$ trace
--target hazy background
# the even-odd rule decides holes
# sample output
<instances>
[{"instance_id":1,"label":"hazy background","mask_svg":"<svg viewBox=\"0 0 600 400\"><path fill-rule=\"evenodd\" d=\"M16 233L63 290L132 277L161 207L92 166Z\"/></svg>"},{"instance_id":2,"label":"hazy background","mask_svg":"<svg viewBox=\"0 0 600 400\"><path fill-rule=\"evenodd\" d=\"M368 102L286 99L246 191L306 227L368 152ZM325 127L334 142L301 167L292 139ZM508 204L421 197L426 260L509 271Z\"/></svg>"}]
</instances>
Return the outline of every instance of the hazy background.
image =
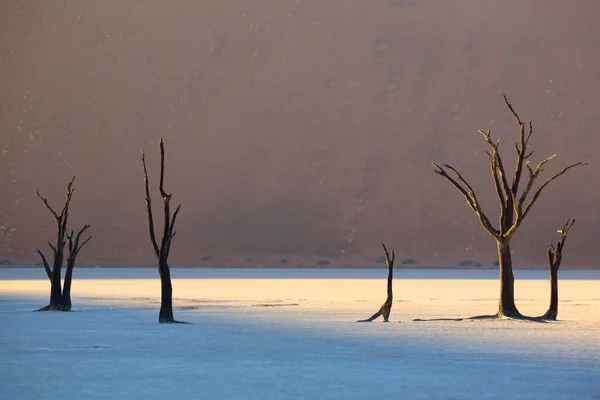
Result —
<instances>
[{"instance_id":1,"label":"hazy background","mask_svg":"<svg viewBox=\"0 0 600 400\"><path fill-rule=\"evenodd\" d=\"M600 107L600 3L596 0L429 0L117 0L27 1L7 0L0 2L0 257L37 261L33 248L45 248L55 235L55 222L35 194L37 188L57 209L62 206L66 185L73 174L77 174L70 221L74 230L86 221L94 238L80 256L82 262L109 263L154 262L147 231L140 149L146 149L156 217L161 216L158 190L158 140L163 135L167 151L166 190L173 193L173 205L183 204L171 253L172 264L275 264L284 256L293 264L312 264L323 258L335 264L373 264L380 254L379 243L382 239L400 255L430 263L453 264L465 258L492 263L496 248L462 198L446 181L430 172L430 161L448 162L461 170L477 190L486 210L495 222L498 210L485 153L486 146L476 130L491 128L494 137L502 136L506 162L513 164L517 126L502 103L501 94L506 93L524 120L534 120L533 163L557 151L560 155L547 167L546 177L569 163L584 160L592 164L573 171L549 187L514 239L515 265L546 264L544 244L556 241L565 216L578 217L565 251L565 263L584 267L597 266L600 188L598 183Z\"/></svg>"}]
</instances>

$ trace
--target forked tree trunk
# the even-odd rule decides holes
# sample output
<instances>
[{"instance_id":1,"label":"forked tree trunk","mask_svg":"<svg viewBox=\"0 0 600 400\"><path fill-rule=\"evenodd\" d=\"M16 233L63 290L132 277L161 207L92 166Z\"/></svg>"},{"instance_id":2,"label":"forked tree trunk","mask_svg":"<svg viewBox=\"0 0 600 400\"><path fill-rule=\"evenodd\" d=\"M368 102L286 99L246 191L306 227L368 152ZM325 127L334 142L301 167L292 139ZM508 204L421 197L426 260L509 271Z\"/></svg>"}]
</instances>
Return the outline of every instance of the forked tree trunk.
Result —
<instances>
[{"instance_id":1,"label":"forked tree trunk","mask_svg":"<svg viewBox=\"0 0 600 400\"><path fill-rule=\"evenodd\" d=\"M73 192L72 185L75 178L74 176L67 186L67 192L65 202L60 215L51 207L46 198L42 197L38 190L37 194L54 217L57 224L57 237L55 246L49 243L53 253L53 266L49 277L51 282L51 286L49 304L40 310L57 310L62 311L64 307L63 303L62 288L62 266L64 259L64 248L65 248L69 206ZM48 275L50 269L46 259L42 252L38 250L38 253L41 257Z\"/></svg>"},{"instance_id":2,"label":"forked tree trunk","mask_svg":"<svg viewBox=\"0 0 600 400\"><path fill-rule=\"evenodd\" d=\"M60 215L51 207L46 198L44 198L37 192L38 197L43 201L46 206L53 215L57 223L57 238L56 245L49 244L53 253L53 266L51 270L47 260L42 251L37 251L41 258L47 275L51 283L50 298L48 306L37 311L46 311L50 310L65 311L71 311L71 298L70 293L73 269L75 265L76 257L81 248L92 238L88 237L80 246L79 241L83 232L89 228L87 224L79 231L73 243L73 231L67 235L67 228L68 214L70 202L74 189L71 188L75 178L74 176L67 188L67 193L65 202ZM68 238L68 253L67 264L64 287L61 287L61 278L65 247Z\"/></svg>"},{"instance_id":3,"label":"forked tree trunk","mask_svg":"<svg viewBox=\"0 0 600 400\"><path fill-rule=\"evenodd\" d=\"M549 308L544 315L538 318L555 321L558 315L558 273L562 260L562 252L569 232L575 221L575 219L568 218L565 223L562 230L557 231L562 234L556 246L550 245L547 246L547 251L550 273L550 285L551 291Z\"/></svg>"},{"instance_id":4,"label":"forked tree trunk","mask_svg":"<svg viewBox=\"0 0 600 400\"><path fill-rule=\"evenodd\" d=\"M386 300L379 310L369 318L364 320L359 320L356 322L372 322L380 316L382 316L385 322L389 322L389 318L391 310L393 303L393 270L394 266L395 254L392 249L391 257L384 243L381 243L383 249L385 254L386 260L386 264L388 268L387 289L387 296Z\"/></svg>"},{"instance_id":5,"label":"forked tree trunk","mask_svg":"<svg viewBox=\"0 0 600 400\"><path fill-rule=\"evenodd\" d=\"M497 242L499 266L500 272L500 296L498 313L498 317L515 317L520 315L516 307L514 299L514 278L512 266L512 258L509 242Z\"/></svg>"}]
</instances>

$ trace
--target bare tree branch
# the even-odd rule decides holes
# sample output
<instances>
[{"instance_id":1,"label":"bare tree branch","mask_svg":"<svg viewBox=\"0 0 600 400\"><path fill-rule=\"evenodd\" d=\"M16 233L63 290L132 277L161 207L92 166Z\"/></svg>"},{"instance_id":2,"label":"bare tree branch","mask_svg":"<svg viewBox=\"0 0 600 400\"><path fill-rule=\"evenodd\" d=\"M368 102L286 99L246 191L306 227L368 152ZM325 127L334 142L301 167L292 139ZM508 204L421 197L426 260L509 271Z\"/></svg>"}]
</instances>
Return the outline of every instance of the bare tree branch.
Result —
<instances>
[{"instance_id":1,"label":"bare tree branch","mask_svg":"<svg viewBox=\"0 0 600 400\"><path fill-rule=\"evenodd\" d=\"M52 276L53 274L51 269L50 268L46 258L43 253L39 250L37 250L37 252L40 256L42 260L45 270L50 281L52 282Z\"/></svg>"},{"instance_id":2,"label":"bare tree branch","mask_svg":"<svg viewBox=\"0 0 600 400\"><path fill-rule=\"evenodd\" d=\"M492 141L490 137L491 132L488 130L487 132L480 130L479 133L482 134L486 141L492 148L492 154L486 151L495 187L498 198L501 204L501 221L504 217L504 212L506 208L506 199L503 192L502 185L500 181L498 169L497 155L497 148L499 141L495 144Z\"/></svg>"},{"instance_id":3,"label":"bare tree branch","mask_svg":"<svg viewBox=\"0 0 600 400\"><path fill-rule=\"evenodd\" d=\"M92 236L88 236L90 237L86 238L82 244L78 247L76 252L75 255L78 255L79 251L91 240Z\"/></svg>"},{"instance_id":4,"label":"bare tree branch","mask_svg":"<svg viewBox=\"0 0 600 400\"><path fill-rule=\"evenodd\" d=\"M75 177L74 175L72 179L69 183L64 207L60 216L49 204L47 198L41 196L40 191L36 191L37 195L43 202L48 209L58 221L61 218L67 209L68 212L68 206L74 189L72 189L72 185L74 181Z\"/></svg>"},{"instance_id":5,"label":"bare tree branch","mask_svg":"<svg viewBox=\"0 0 600 400\"><path fill-rule=\"evenodd\" d=\"M443 164L444 166L454 172L454 173L461 182L466 186L468 190L468 194L476 208L480 208L477 206L479 205L473 189L471 186L462 176L455 168L447 164Z\"/></svg>"},{"instance_id":6,"label":"bare tree branch","mask_svg":"<svg viewBox=\"0 0 600 400\"><path fill-rule=\"evenodd\" d=\"M506 174L499 151L500 138L494 143L491 138L491 130L485 131L479 129L479 132L490 146L492 148L493 152L492 156L495 162L495 166L498 174L501 179L502 184L501 186L505 193L505 199L507 203L511 198L510 193L509 195L510 189L506 178Z\"/></svg>"},{"instance_id":7,"label":"bare tree branch","mask_svg":"<svg viewBox=\"0 0 600 400\"><path fill-rule=\"evenodd\" d=\"M75 244L75 248L79 247L79 242L81 235L91 226L88 224L83 224L85 225L81 228L76 237ZM72 237L72 232L71 235Z\"/></svg>"},{"instance_id":8,"label":"bare tree branch","mask_svg":"<svg viewBox=\"0 0 600 400\"><path fill-rule=\"evenodd\" d=\"M161 249L167 250L163 256L168 257L168 250L170 247L170 242L172 231L171 224L172 224L170 212L170 202L172 195L167 193L164 188L165 160L164 142L162 138L160 140L160 179L159 188L161 195L163 199L164 207L164 219L163 236L161 242ZM176 217L178 210L177 210L172 217Z\"/></svg>"},{"instance_id":9,"label":"bare tree branch","mask_svg":"<svg viewBox=\"0 0 600 400\"><path fill-rule=\"evenodd\" d=\"M48 209L58 221L59 217L59 216L56 212L49 204L47 200L47 198L42 197L39 192L40 191L36 191L37 195L43 202Z\"/></svg>"},{"instance_id":10,"label":"bare tree branch","mask_svg":"<svg viewBox=\"0 0 600 400\"><path fill-rule=\"evenodd\" d=\"M518 124L521 125L523 124L519 116L511 104L508 100L506 95L504 94L503 93L503 98L506 105L509 109L515 118Z\"/></svg>"},{"instance_id":11,"label":"bare tree branch","mask_svg":"<svg viewBox=\"0 0 600 400\"><path fill-rule=\"evenodd\" d=\"M162 197L165 198L169 196L164 189L164 170L165 160L164 143L162 137L160 140L160 162L161 160L160 169L160 178L159 189Z\"/></svg>"},{"instance_id":12,"label":"bare tree branch","mask_svg":"<svg viewBox=\"0 0 600 400\"><path fill-rule=\"evenodd\" d=\"M83 224L85 225L81 228L76 237L73 246L71 243L71 239L73 235L72 231L69 240L69 244L70 252L72 248L73 250L73 258L75 258L78 254L81 249L87 244L92 237L91 236L86 239L81 245L79 243L81 235L91 226L88 224Z\"/></svg>"},{"instance_id":13,"label":"bare tree branch","mask_svg":"<svg viewBox=\"0 0 600 400\"><path fill-rule=\"evenodd\" d=\"M501 157L499 153L500 138L495 143L491 138L491 130L486 131L479 130L480 135L481 134L492 149L492 154L486 151L490 165L498 199L499 199L501 208L500 215L500 235L503 235L509 229L513 222L514 214L516 211L515 199L512 190L509 186L506 174Z\"/></svg>"},{"instance_id":14,"label":"bare tree branch","mask_svg":"<svg viewBox=\"0 0 600 400\"><path fill-rule=\"evenodd\" d=\"M526 160L530 158L534 153L534 150L531 150L530 153L528 153L525 157Z\"/></svg>"},{"instance_id":15,"label":"bare tree branch","mask_svg":"<svg viewBox=\"0 0 600 400\"><path fill-rule=\"evenodd\" d=\"M181 203L176 209L173 215L171 223L169 229L169 235L168 242L166 248L166 254L167 258L170 253L171 244L171 240L175 237L176 232L174 231L173 231L176 219L179 212L181 208Z\"/></svg>"},{"instance_id":16,"label":"bare tree branch","mask_svg":"<svg viewBox=\"0 0 600 400\"><path fill-rule=\"evenodd\" d=\"M393 295L392 289L393 269L393 267L395 259L395 253L393 249L392 252L391 257L384 243L382 242L381 244L385 254L386 260L386 265L388 268L389 274L388 278L387 291L388 299L392 299Z\"/></svg>"},{"instance_id":17,"label":"bare tree branch","mask_svg":"<svg viewBox=\"0 0 600 400\"><path fill-rule=\"evenodd\" d=\"M555 154L545 159L537 165L537 166L534 172L527 161L525 165L529 172L529 179L528 183L519 200L519 210L521 210L532 188L540 174L543 170L543 166L552 159L556 157L556 154Z\"/></svg>"},{"instance_id":18,"label":"bare tree branch","mask_svg":"<svg viewBox=\"0 0 600 400\"><path fill-rule=\"evenodd\" d=\"M555 262L555 248L553 244L549 244L551 245L547 245L547 255L549 264L551 269Z\"/></svg>"},{"instance_id":19,"label":"bare tree branch","mask_svg":"<svg viewBox=\"0 0 600 400\"><path fill-rule=\"evenodd\" d=\"M69 252L70 254L73 250L73 245L72 238L74 233L72 230L68 235L67 233L68 247Z\"/></svg>"},{"instance_id":20,"label":"bare tree branch","mask_svg":"<svg viewBox=\"0 0 600 400\"><path fill-rule=\"evenodd\" d=\"M392 253L391 257L384 243L382 242L381 244L385 254L386 260L386 266L390 267L389 266L389 265L394 263L395 259L395 254L393 250L392 249Z\"/></svg>"},{"instance_id":21,"label":"bare tree branch","mask_svg":"<svg viewBox=\"0 0 600 400\"><path fill-rule=\"evenodd\" d=\"M171 221L170 210L170 203L171 195L166 195L168 196L163 197L164 209L164 217L163 236L161 242L161 249L164 248L170 235L170 225Z\"/></svg>"},{"instance_id":22,"label":"bare tree branch","mask_svg":"<svg viewBox=\"0 0 600 400\"><path fill-rule=\"evenodd\" d=\"M57 248L49 242L48 243L49 246L53 252L55 257L56 257L57 253Z\"/></svg>"},{"instance_id":23,"label":"bare tree branch","mask_svg":"<svg viewBox=\"0 0 600 400\"><path fill-rule=\"evenodd\" d=\"M154 224L152 212L151 199L149 189L149 182L146 164L145 161L145 155L142 150L142 160L144 172L145 180L144 178L146 196L145 198L148 217L149 230L151 242L152 242L153 248L157 257L159 256L159 248L156 239L154 229Z\"/></svg>"},{"instance_id":24,"label":"bare tree branch","mask_svg":"<svg viewBox=\"0 0 600 400\"><path fill-rule=\"evenodd\" d=\"M476 209L470 196L464 188L455 180L447 174L443 168L434 162L431 163L437 168L431 170L435 173L443 177L447 180L459 190L471 208L476 212Z\"/></svg>"},{"instance_id":25,"label":"bare tree branch","mask_svg":"<svg viewBox=\"0 0 600 400\"><path fill-rule=\"evenodd\" d=\"M67 187L67 192L64 205L60 215L57 219L58 226L57 239L57 247L60 252L59 254L62 258L62 252L64 248L65 244L65 238L67 234L68 213L71 199L74 192L72 186L75 179L74 175Z\"/></svg>"},{"instance_id":26,"label":"bare tree branch","mask_svg":"<svg viewBox=\"0 0 600 400\"><path fill-rule=\"evenodd\" d=\"M575 222L575 221L574 217L573 219L567 218L565 224L560 232L561 236L557 244L556 249L561 252L563 248L567 238L567 236Z\"/></svg>"},{"instance_id":27,"label":"bare tree branch","mask_svg":"<svg viewBox=\"0 0 600 400\"><path fill-rule=\"evenodd\" d=\"M574 164L573 164L566 167L560 172L556 174L550 178L537 190L532 199L525 209L523 213L523 219L527 215L541 194L548 184L565 173L570 169L582 165L588 165L588 162L579 162Z\"/></svg>"},{"instance_id":28,"label":"bare tree branch","mask_svg":"<svg viewBox=\"0 0 600 400\"><path fill-rule=\"evenodd\" d=\"M455 186L463 195L471 208L479 218L481 224L491 236L499 240L500 238L500 232L494 228L488 218L483 212L473 189L457 170L448 164L444 164L444 166L453 171L461 182L467 187L469 191L465 190L463 186L447 174L445 170L437 164L433 163L436 168L432 171L443 177Z\"/></svg>"},{"instance_id":29,"label":"bare tree branch","mask_svg":"<svg viewBox=\"0 0 600 400\"><path fill-rule=\"evenodd\" d=\"M177 216L181 208L181 203L176 209L173 215L171 223L169 229L169 231L172 235Z\"/></svg>"},{"instance_id":30,"label":"bare tree branch","mask_svg":"<svg viewBox=\"0 0 600 400\"><path fill-rule=\"evenodd\" d=\"M61 224L62 222L64 232L66 232L66 229L68 217L68 212L71 199L74 192L74 190L72 187L73 183L75 179L74 175L72 179L69 183L67 187L67 192L66 196L65 201L61 215Z\"/></svg>"},{"instance_id":31,"label":"bare tree branch","mask_svg":"<svg viewBox=\"0 0 600 400\"><path fill-rule=\"evenodd\" d=\"M519 126L520 136L519 142L516 146L517 152L517 160L515 170L515 174L513 180L512 189L513 197L516 197L518 190L519 185L522 174L524 161L526 157L526 148L530 137L532 133L532 123L530 122L530 126L529 133L526 137L525 132L525 125L522 121L510 102L508 100L506 95L503 95L504 102L511 112L515 118Z\"/></svg>"},{"instance_id":32,"label":"bare tree branch","mask_svg":"<svg viewBox=\"0 0 600 400\"><path fill-rule=\"evenodd\" d=\"M561 235L561 236L556 246L552 245L547 245L547 251L548 259L550 266L551 270L557 271L560 267L562 260L562 251L567 238L569 232L571 228L575 222L575 219L567 218L565 223L562 229L558 231Z\"/></svg>"}]
</instances>

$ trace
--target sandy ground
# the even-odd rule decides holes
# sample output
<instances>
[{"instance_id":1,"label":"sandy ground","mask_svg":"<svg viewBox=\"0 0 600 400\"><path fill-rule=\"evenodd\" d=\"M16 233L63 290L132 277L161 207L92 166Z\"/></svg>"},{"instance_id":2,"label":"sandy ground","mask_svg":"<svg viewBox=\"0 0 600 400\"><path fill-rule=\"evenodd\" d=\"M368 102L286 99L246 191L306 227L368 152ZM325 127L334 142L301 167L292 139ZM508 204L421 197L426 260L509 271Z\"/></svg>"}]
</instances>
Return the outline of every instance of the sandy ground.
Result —
<instances>
[{"instance_id":1,"label":"sandy ground","mask_svg":"<svg viewBox=\"0 0 600 400\"><path fill-rule=\"evenodd\" d=\"M401 271L396 278L392 323L357 324L354 320L370 316L384 302L385 271L268 271L174 270L175 316L194 325L162 326L156 323L159 298L159 283L150 270L110 270L79 270L73 289L75 313L34 313L28 312L45 304L49 288L47 280L33 279L31 270L0 270L0 368L6 372L0 378L4 398L55 398L47 386L61 385L65 398L127 398L156 398L176 391L179 398L378 398L516 398L599 399L598 372L600 368L600 303L598 275L570 270L560 284L559 322L537 323L515 321L413 322L414 318L456 317L490 313L496 308L498 284L491 271L459 272L456 279L447 279L451 271ZM523 314L540 315L547 309L549 284L540 271L524 271L516 287L518 305Z\"/></svg>"}]
</instances>

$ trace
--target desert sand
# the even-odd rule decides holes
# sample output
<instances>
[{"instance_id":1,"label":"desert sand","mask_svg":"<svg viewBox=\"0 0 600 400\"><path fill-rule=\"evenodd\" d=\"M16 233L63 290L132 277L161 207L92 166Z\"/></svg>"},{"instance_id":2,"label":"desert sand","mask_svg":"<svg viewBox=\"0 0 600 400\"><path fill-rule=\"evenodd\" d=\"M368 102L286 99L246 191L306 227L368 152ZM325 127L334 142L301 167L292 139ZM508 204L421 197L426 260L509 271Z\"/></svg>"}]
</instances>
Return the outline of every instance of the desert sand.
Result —
<instances>
[{"instance_id":1,"label":"desert sand","mask_svg":"<svg viewBox=\"0 0 600 400\"><path fill-rule=\"evenodd\" d=\"M515 266L545 265L545 244L552 243L566 216L578 218L564 260L580 268L596 266L599 192L597 185L599 108L600 4L597 0L430 0L244 0L46 1L3 0L0 9L0 153L0 256L19 261L38 261L34 248L44 248L53 235L53 219L36 196L36 188L58 208L70 177L77 175L71 215L73 229L90 222L93 240L79 258L84 263L151 263L154 257L147 238L140 150L147 151L153 194L157 180L158 139L164 137L167 149L167 189L182 206L171 260L173 264L250 265L276 264L284 256L294 265L311 265L324 258L335 264L372 264L380 254L379 241L384 240L397 254L433 264L470 259L488 264L494 261L496 248L456 190L430 172L431 161L450 163L461 170L477 191L486 211L495 222L498 206L488 169L485 144L476 130L491 128L494 138L503 137L501 150L512 167L517 129L501 100L506 92L524 120L534 120L533 164L558 151L558 157L547 168L546 176L575 161L589 161L591 166L573 171L549 187L514 239Z\"/></svg>"},{"instance_id":2,"label":"desert sand","mask_svg":"<svg viewBox=\"0 0 600 400\"><path fill-rule=\"evenodd\" d=\"M591 272L565 271L560 282L559 322L543 323L517 321L413 322L413 318L462 317L493 312L497 306L498 282L492 271L460 271L453 280L450 271L397 271L391 322L355 323L375 312L384 300L385 271L319 270L173 270L175 317L194 325L158 325L159 283L154 270L78 270L73 289L74 313L34 313L30 311L45 305L50 283L34 276L32 270L0 270L0 366L4 372L0 381L7 398L36 399L52 398L59 389L64 399L101 399L109 392L112 398L151 399L177 392L178 398L325 398L364 399L384 397L410 399L573 399L597 399L600 394L600 347L597 342L600 335L600 276ZM542 315L548 305L549 287L543 271L517 271L517 303L523 314Z\"/></svg>"}]
</instances>

